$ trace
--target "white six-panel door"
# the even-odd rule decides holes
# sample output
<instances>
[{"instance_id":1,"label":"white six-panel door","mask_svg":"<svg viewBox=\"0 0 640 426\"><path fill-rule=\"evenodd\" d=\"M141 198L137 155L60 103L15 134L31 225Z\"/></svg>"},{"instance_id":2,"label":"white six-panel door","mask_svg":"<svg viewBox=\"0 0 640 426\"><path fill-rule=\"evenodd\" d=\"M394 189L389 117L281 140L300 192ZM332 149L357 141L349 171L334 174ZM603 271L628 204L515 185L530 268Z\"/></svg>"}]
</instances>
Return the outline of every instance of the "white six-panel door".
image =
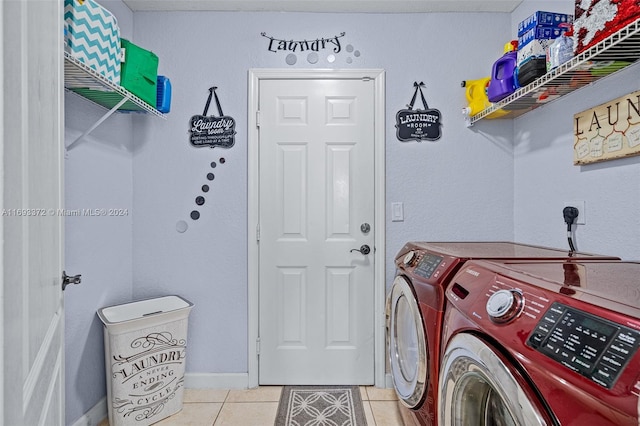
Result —
<instances>
[{"instance_id":1,"label":"white six-panel door","mask_svg":"<svg viewBox=\"0 0 640 426\"><path fill-rule=\"evenodd\" d=\"M303 79L299 80L262 80L259 89L259 335L260 339L259 384L374 384L374 378L374 205L374 85L372 80ZM365 244L372 250L368 254L358 251Z\"/></svg>"},{"instance_id":2,"label":"white six-panel door","mask_svg":"<svg viewBox=\"0 0 640 426\"><path fill-rule=\"evenodd\" d=\"M2 191L2 327L2 406L0 423L5 425L56 426L64 424L64 368L63 345L64 316L61 285L63 235L62 218L58 211L62 206L63 154L63 55L62 51L63 19L61 0L41 1L11 0L0 3L0 29L3 33L1 69L3 83L2 96L2 156L3 174L0 180Z\"/></svg>"}]
</instances>

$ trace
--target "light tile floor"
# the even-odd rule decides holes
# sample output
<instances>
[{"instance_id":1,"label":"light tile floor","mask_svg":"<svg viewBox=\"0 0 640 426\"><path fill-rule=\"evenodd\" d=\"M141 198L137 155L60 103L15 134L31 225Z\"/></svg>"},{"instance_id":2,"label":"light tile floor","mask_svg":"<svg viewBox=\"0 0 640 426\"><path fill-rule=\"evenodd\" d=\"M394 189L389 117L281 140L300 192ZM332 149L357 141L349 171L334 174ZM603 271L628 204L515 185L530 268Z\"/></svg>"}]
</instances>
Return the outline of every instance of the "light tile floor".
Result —
<instances>
[{"instance_id":1,"label":"light tile floor","mask_svg":"<svg viewBox=\"0 0 640 426\"><path fill-rule=\"evenodd\" d=\"M270 426L274 424L282 386L263 386L254 389L240 390L185 389L183 408L180 412L154 425L161 426ZM360 390L368 426L404 426L399 410L397 398L393 389L383 389L372 387L361 387ZM98 426L109 426L108 420L104 419Z\"/></svg>"}]
</instances>

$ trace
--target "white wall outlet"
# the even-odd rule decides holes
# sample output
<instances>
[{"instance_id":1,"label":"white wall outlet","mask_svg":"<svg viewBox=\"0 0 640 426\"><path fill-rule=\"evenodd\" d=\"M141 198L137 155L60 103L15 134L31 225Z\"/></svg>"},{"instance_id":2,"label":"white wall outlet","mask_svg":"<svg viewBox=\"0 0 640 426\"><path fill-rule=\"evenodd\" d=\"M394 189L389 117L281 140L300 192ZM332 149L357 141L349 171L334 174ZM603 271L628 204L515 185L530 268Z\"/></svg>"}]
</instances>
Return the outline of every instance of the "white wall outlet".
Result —
<instances>
[{"instance_id":1,"label":"white wall outlet","mask_svg":"<svg viewBox=\"0 0 640 426\"><path fill-rule=\"evenodd\" d=\"M570 201L565 201L563 207L563 208L569 206L575 207L579 210L579 214L575 221L575 224L580 225L585 225L586 223L586 218L585 201L572 200Z\"/></svg>"}]
</instances>

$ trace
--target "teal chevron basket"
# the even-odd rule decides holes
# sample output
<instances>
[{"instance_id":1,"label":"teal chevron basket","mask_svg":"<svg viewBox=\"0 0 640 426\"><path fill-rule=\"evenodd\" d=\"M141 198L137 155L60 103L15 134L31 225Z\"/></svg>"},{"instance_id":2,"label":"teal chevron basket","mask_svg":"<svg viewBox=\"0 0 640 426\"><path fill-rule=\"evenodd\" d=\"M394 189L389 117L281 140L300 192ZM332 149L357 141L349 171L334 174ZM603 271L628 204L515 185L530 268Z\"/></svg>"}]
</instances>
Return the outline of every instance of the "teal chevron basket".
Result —
<instances>
[{"instance_id":1,"label":"teal chevron basket","mask_svg":"<svg viewBox=\"0 0 640 426\"><path fill-rule=\"evenodd\" d=\"M65 47L66 51L118 85L120 84L120 61L121 57L120 34L116 18L110 12L93 0L64 0L65 36Z\"/></svg>"}]
</instances>

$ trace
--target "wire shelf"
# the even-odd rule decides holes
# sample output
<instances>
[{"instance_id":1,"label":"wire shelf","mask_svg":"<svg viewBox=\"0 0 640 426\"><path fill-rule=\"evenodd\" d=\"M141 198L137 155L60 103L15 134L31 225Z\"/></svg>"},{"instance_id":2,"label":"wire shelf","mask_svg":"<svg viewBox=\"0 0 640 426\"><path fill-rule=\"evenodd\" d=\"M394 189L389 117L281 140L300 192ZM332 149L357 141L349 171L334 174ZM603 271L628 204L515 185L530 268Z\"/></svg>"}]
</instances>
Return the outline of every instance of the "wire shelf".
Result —
<instances>
[{"instance_id":1,"label":"wire shelf","mask_svg":"<svg viewBox=\"0 0 640 426\"><path fill-rule=\"evenodd\" d=\"M498 110L502 110L509 113L500 118L515 118L589 84L599 79L607 76L637 61L640 57L640 18L570 60L540 77L528 85L517 90L512 94L488 108L469 118L466 124L471 125Z\"/></svg>"},{"instance_id":2,"label":"wire shelf","mask_svg":"<svg viewBox=\"0 0 640 426\"><path fill-rule=\"evenodd\" d=\"M118 107L117 112L145 112L166 119L165 115L160 112L155 108L122 87L114 83L98 72L81 61L71 55L67 52L64 52L64 58L65 88L78 94L84 98L105 108L110 109L119 104L122 100L126 98L125 102Z\"/></svg>"}]
</instances>

